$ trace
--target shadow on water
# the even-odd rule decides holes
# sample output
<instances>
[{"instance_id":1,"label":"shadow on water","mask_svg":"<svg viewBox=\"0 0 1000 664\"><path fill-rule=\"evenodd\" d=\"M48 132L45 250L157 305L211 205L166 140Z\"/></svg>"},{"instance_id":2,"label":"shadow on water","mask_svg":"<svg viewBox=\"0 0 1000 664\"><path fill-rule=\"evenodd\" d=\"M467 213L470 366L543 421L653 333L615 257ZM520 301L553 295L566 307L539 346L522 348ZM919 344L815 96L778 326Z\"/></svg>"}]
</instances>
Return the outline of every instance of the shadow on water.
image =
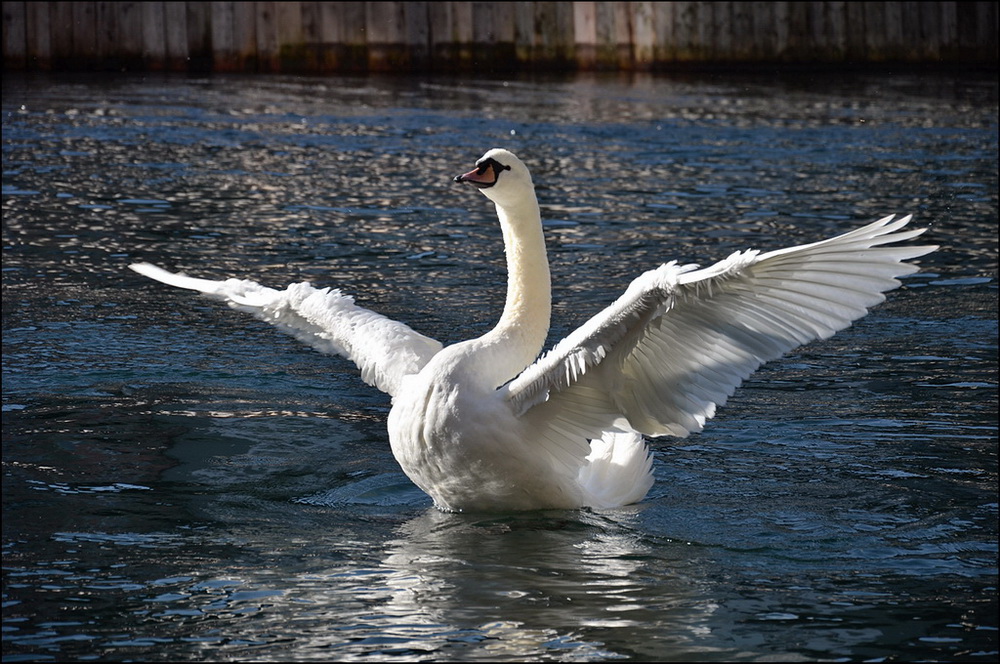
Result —
<instances>
[{"instance_id":1,"label":"shadow on water","mask_svg":"<svg viewBox=\"0 0 1000 664\"><path fill-rule=\"evenodd\" d=\"M870 660L994 661L996 654L997 87L995 76L874 73L838 77L753 75L496 80L337 78L3 77L3 520L5 661L118 659L653 661ZM531 165L543 208L556 296L552 342L610 301L638 273L668 259L709 262L746 247L770 248L813 240L892 212L913 212L941 248L882 305L849 330L762 368L698 436L653 441L657 485L642 504L618 510L485 515L442 514L404 477L389 451L385 429L388 399L360 381L352 368L212 303L144 281L124 268L139 259L204 276L242 275L274 286L302 279L342 288L366 305L448 342L468 338L492 326L503 300L502 248L491 207L449 179L496 143L512 147Z\"/></svg>"}]
</instances>

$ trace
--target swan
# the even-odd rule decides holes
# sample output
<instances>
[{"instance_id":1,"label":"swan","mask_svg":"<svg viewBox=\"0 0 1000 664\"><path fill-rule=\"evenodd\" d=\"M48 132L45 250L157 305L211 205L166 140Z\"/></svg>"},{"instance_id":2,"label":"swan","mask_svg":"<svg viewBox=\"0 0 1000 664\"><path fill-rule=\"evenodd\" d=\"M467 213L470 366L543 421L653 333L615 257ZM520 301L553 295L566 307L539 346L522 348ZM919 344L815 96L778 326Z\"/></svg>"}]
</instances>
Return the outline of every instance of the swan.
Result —
<instances>
[{"instance_id":1,"label":"swan","mask_svg":"<svg viewBox=\"0 0 1000 664\"><path fill-rule=\"evenodd\" d=\"M706 268L671 261L637 276L617 299L542 355L550 320L551 286L540 212L528 167L510 151L498 148L487 151L472 170L453 179L476 187L495 204L506 253L508 284L504 308L496 326L481 336L447 346L400 323L356 305L353 298L336 290L297 282L280 291L242 279L208 280L172 273L146 262L129 265L132 270L168 285L197 291L277 326L321 352L343 356L357 364L363 380L391 396L387 425L391 450L405 474L444 511L508 511L573 508L611 508L641 501L653 483L652 460L645 436L686 436L701 429L744 379L764 363L812 340L827 338L862 316L918 267L904 261L927 254L938 247L894 244L920 236L926 229L904 229L912 217L889 216L834 238L772 251L741 250Z\"/></svg>"}]
</instances>

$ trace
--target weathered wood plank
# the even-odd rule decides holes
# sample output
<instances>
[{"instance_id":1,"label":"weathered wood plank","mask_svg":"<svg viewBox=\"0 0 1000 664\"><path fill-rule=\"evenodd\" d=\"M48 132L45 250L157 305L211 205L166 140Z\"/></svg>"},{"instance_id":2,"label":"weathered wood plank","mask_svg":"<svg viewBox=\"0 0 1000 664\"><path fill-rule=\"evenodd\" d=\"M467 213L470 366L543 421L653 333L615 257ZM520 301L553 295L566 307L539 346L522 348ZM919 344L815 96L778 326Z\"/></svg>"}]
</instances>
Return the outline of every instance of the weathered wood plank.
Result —
<instances>
[{"instance_id":1,"label":"weathered wood plank","mask_svg":"<svg viewBox=\"0 0 1000 664\"><path fill-rule=\"evenodd\" d=\"M847 32L849 28L847 21L846 6L848 2L835 1L824 3L826 9L825 13L826 25L826 42L827 62L842 62L847 56Z\"/></svg>"},{"instance_id":2,"label":"weathered wood plank","mask_svg":"<svg viewBox=\"0 0 1000 664\"><path fill-rule=\"evenodd\" d=\"M3 2L2 38L4 53L4 67L12 69L27 69L26 2Z\"/></svg>"},{"instance_id":3,"label":"weathered wood plank","mask_svg":"<svg viewBox=\"0 0 1000 664\"><path fill-rule=\"evenodd\" d=\"M618 51L617 44L618 28L617 24L618 16L615 3L600 2L596 4L596 68L603 70L613 70L618 68Z\"/></svg>"},{"instance_id":4,"label":"weathered wood plank","mask_svg":"<svg viewBox=\"0 0 1000 664\"><path fill-rule=\"evenodd\" d=\"M232 29L233 33L232 43L235 55L239 62L241 71L256 71L258 67L257 56L256 17L252 7L253 3L246 1L233 2L234 8Z\"/></svg>"},{"instance_id":5,"label":"weathered wood plank","mask_svg":"<svg viewBox=\"0 0 1000 664\"><path fill-rule=\"evenodd\" d=\"M674 47L673 52L675 61L680 63L691 62L697 59L696 52L699 44L697 24L699 19L698 7L696 2L674 2L673 41Z\"/></svg>"},{"instance_id":6,"label":"weathered wood plank","mask_svg":"<svg viewBox=\"0 0 1000 664\"><path fill-rule=\"evenodd\" d=\"M598 63L597 46L598 42L597 33L597 2L573 2L574 38L574 55L577 67L585 71L596 69Z\"/></svg>"},{"instance_id":7,"label":"weathered wood plank","mask_svg":"<svg viewBox=\"0 0 1000 664\"><path fill-rule=\"evenodd\" d=\"M142 61L144 69L155 71L163 70L168 60L166 42L164 7L164 2L143 2L139 4L142 42Z\"/></svg>"},{"instance_id":8,"label":"weathered wood plank","mask_svg":"<svg viewBox=\"0 0 1000 664\"><path fill-rule=\"evenodd\" d=\"M535 15L532 62L537 66L547 68L568 68L573 62L573 55L575 48L573 4L564 2L536 2L533 9Z\"/></svg>"},{"instance_id":9,"label":"weathered wood plank","mask_svg":"<svg viewBox=\"0 0 1000 664\"><path fill-rule=\"evenodd\" d=\"M883 59L892 61L905 59L904 34L904 2L892 1L882 3L884 12Z\"/></svg>"},{"instance_id":10,"label":"weathered wood plank","mask_svg":"<svg viewBox=\"0 0 1000 664\"><path fill-rule=\"evenodd\" d=\"M73 13L72 2L51 2L50 17L52 69L67 69L69 62L74 56L73 39Z\"/></svg>"},{"instance_id":11,"label":"weathered wood plank","mask_svg":"<svg viewBox=\"0 0 1000 664\"><path fill-rule=\"evenodd\" d=\"M182 71L187 69L188 42L187 31L187 10L185 2L172 1L163 3L164 27L164 35L167 61L164 68L173 71Z\"/></svg>"},{"instance_id":12,"label":"weathered wood plank","mask_svg":"<svg viewBox=\"0 0 1000 664\"><path fill-rule=\"evenodd\" d=\"M804 2L646 2L424 2L88 2L3 2L4 68L297 72L509 71L514 69L615 70L676 68L701 63L776 63L807 62L855 64L869 62L997 62L997 6L995 2L847 2L843 0Z\"/></svg>"},{"instance_id":13,"label":"weathered wood plank","mask_svg":"<svg viewBox=\"0 0 1000 664\"><path fill-rule=\"evenodd\" d=\"M258 71L265 72L280 72L279 42L278 38L277 23L275 15L277 2L254 2L253 6L255 17L254 23L255 27L257 62Z\"/></svg>"},{"instance_id":14,"label":"weathered wood plank","mask_svg":"<svg viewBox=\"0 0 1000 664\"><path fill-rule=\"evenodd\" d=\"M532 2L513 2L513 6L515 56L517 63L523 68L532 65L532 55L534 47L534 38L535 34L534 23L534 8Z\"/></svg>"},{"instance_id":15,"label":"weathered wood plank","mask_svg":"<svg viewBox=\"0 0 1000 664\"><path fill-rule=\"evenodd\" d=\"M865 18L865 60L872 62L883 62L887 60L886 41L886 28L885 19L886 13L885 3L879 2L862 2Z\"/></svg>"},{"instance_id":16,"label":"weathered wood plank","mask_svg":"<svg viewBox=\"0 0 1000 664\"><path fill-rule=\"evenodd\" d=\"M404 71L408 69L406 52L404 47L405 33L404 10L402 2L390 2L365 2L366 22L365 20L368 52L368 70L376 72Z\"/></svg>"},{"instance_id":17,"label":"weathered wood plank","mask_svg":"<svg viewBox=\"0 0 1000 664\"><path fill-rule=\"evenodd\" d=\"M278 50L277 54L279 71L299 73L309 72L310 53L305 41L303 19L302 3L297 1L282 1L275 3L273 16L275 23L275 28Z\"/></svg>"},{"instance_id":18,"label":"weathered wood plank","mask_svg":"<svg viewBox=\"0 0 1000 664\"><path fill-rule=\"evenodd\" d=\"M653 68L655 60L656 28L655 24L656 16L654 11L653 2L633 2L632 6L633 11L632 18L632 55L635 69L642 71L647 71Z\"/></svg>"},{"instance_id":19,"label":"weathered wood plank","mask_svg":"<svg viewBox=\"0 0 1000 664\"><path fill-rule=\"evenodd\" d=\"M730 56L733 62L751 62L757 59L755 50L752 9L756 3L744 2L733 2L731 18L731 41Z\"/></svg>"},{"instance_id":20,"label":"weathered wood plank","mask_svg":"<svg viewBox=\"0 0 1000 664\"><path fill-rule=\"evenodd\" d=\"M984 61L989 60L989 51L992 50L992 55L995 62L997 50L996 45L997 36L1000 26L998 22L998 10L996 2L975 2L978 17L976 24L978 29L975 42L981 52L975 56L975 60ZM992 41L992 49L986 47Z\"/></svg>"},{"instance_id":21,"label":"weathered wood plank","mask_svg":"<svg viewBox=\"0 0 1000 664\"><path fill-rule=\"evenodd\" d=\"M711 8L711 27L708 33L708 44L707 48L710 54L706 58L713 62L728 62L733 60L732 33L732 2L721 1L708 3Z\"/></svg>"},{"instance_id":22,"label":"weathered wood plank","mask_svg":"<svg viewBox=\"0 0 1000 664\"><path fill-rule=\"evenodd\" d=\"M612 38L612 45L614 49L616 68L620 70L628 70L634 67L633 44L634 27L632 22L633 14L630 10L632 3L624 2L612 2L614 20L613 18L614 31Z\"/></svg>"},{"instance_id":23,"label":"weathered wood plank","mask_svg":"<svg viewBox=\"0 0 1000 664\"><path fill-rule=\"evenodd\" d=\"M317 59L320 63L321 73L332 72L364 72L367 68L367 60L365 16L365 2L318 2L320 14L320 37L321 43ZM437 3L445 6L450 3Z\"/></svg>"},{"instance_id":24,"label":"weathered wood plank","mask_svg":"<svg viewBox=\"0 0 1000 664\"><path fill-rule=\"evenodd\" d=\"M123 2L116 3L119 16L118 25L118 46L117 50L119 66L122 70L140 71L144 69L143 52L143 34L141 2Z\"/></svg>"},{"instance_id":25,"label":"weathered wood plank","mask_svg":"<svg viewBox=\"0 0 1000 664\"><path fill-rule=\"evenodd\" d=\"M213 59L211 20L211 4L206 2L185 2L186 10L187 40L187 55L188 69L196 72L211 71Z\"/></svg>"},{"instance_id":26,"label":"weathered wood plank","mask_svg":"<svg viewBox=\"0 0 1000 664\"><path fill-rule=\"evenodd\" d=\"M212 55L212 66L215 71L231 72L238 71L241 64L237 58L233 41L234 33L233 23L234 19L234 2L211 2L210 7L210 20Z\"/></svg>"},{"instance_id":27,"label":"weathered wood plank","mask_svg":"<svg viewBox=\"0 0 1000 664\"><path fill-rule=\"evenodd\" d=\"M49 3L35 2L27 2L25 9L25 36L26 56L33 69L46 70L52 69L52 53L50 15Z\"/></svg>"},{"instance_id":28,"label":"weathered wood plank","mask_svg":"<svg viewBox=\"0 0 1000 664\"><path fill-rule=\"evenodd\" d=\"M654 66L661 67L670 66L676 58L676 44L674 34L674 26L675 2L655 2L653 6L655 34L654 51Z\"/></svg>"}]
</instances>

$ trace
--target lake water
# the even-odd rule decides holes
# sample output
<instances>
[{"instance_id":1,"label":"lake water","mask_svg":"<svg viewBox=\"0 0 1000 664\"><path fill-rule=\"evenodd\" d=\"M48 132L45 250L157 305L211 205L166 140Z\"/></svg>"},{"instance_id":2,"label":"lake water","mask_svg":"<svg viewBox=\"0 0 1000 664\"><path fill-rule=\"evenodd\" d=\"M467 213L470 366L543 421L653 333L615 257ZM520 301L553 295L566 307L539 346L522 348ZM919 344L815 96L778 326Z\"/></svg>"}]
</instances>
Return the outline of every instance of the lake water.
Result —
<instances>
[{"instance_id":1,"label":"lake water","mask_svg":"<svg viewBox=\"0 0 1000 664\"><path fill-rule=\"evenodd\" d=\"M826 74L490 80L257 77L3 77L3 661L130 660L861 661L995 661L997 654L997 83L995 75L885 72L839 76ZM204 277L244 276L275 286L302 280L341 288L365 305L449 343L480 334L496 322L505 284L499 230L487 199L450 180L492 146L511 147L532 168L546 222L556 301L553 342L608 303L640 272L672 259L707 263L747 247L770 249L827 237L891 213L912 213L941 250L919 261L923 269L853 328L761 368L700 435L652 441L657 483L643 503L620 509L482 515L440 514L393 462L384 426L389 402L341 359L324 356L225 306L146 280L125 268L139 259Z\"/></svg>"}]
</instances>

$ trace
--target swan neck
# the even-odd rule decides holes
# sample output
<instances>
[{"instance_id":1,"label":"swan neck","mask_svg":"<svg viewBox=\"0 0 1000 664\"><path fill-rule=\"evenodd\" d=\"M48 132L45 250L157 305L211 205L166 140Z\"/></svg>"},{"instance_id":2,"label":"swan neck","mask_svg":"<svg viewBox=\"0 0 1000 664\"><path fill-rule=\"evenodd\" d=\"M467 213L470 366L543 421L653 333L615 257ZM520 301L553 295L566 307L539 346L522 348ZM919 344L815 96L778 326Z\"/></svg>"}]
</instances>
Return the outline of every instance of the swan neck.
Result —
<instances>
[{"instance_id":1,"label":"swan neck","mask_svg":"<svg viewBox=\"0 0 1000 664\"><path fill-rule=\"evenodd\" d=\"M539 209L533 192L513 206L497 204L497 210L504 239L508 276L508 284L504 310L499 322L491 333L496 342L505 346L504 352L509 359L509 374L504 380L512 378L535 360L542 349L548 332L551 308L551 292L550 275Z\"/></svg>"}]
</instances>

